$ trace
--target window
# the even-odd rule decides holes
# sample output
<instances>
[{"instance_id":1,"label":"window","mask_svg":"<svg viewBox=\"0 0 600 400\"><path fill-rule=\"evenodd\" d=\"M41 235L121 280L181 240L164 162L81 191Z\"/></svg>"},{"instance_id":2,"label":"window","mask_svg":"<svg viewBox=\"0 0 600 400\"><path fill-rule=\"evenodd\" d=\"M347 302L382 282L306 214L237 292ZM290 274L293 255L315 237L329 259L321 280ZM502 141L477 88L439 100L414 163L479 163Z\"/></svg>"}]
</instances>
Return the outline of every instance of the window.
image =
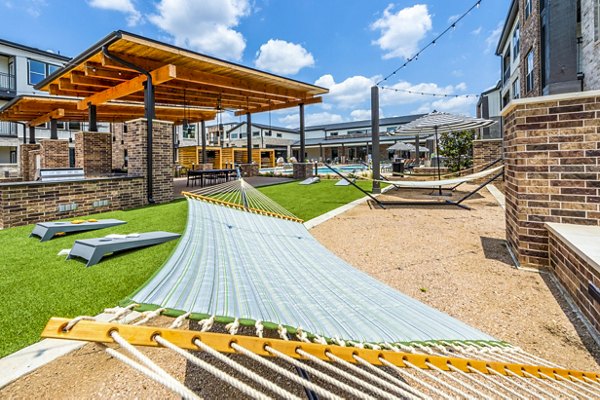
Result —
<instances>
[{"instance_id":1,"label":"window","mask_svg":"<svg viewBox=\"0 0 600 400\"><path fill-rule=\"evenodd\" d=\"M253 134L254 137L260 136L260 132L258 131L254 131Z\"/></svg>"},{"instance_id":2,"label":"window","mask_svg":"<svg viewBox=\"0 0 600 400\"><path fill-rule=\"evenodd\" d=\"M281 133L277 133L276 136L276 137L281 138L282 136L282 134Z\"/></svg>"},{"instance_id":3,"label":"window","mask_svg":"<svg viewBox=\"0 0 600 400\"><path fill-rule=\"evenodd\" d=\"M518 99L520 96L520 81L518 77L513 83L512 86L512 92L513 90L512 97L514 99Z\"/></svg>"},{"instance_id":4,"label":"window","mask_svg":"<svg viewBox=\"0 0 600 400\"><path fill-rule=\"evenodd\" d=\"M195 134L196 126L192 124L188 124L183 126L183 138L187 138L191 139L195 138Z\"/></svg>"},{"instance_id":5,"label":"window","mask_svg":"<svg viewBox=\"0 0 600 400\"><path fill-rule=\"evenodd\" d=\"M330 132L330 136L338 136L338 132Z\"/></svg>"},{"instance_id":6,"label":"window","mask_svg":"<svg viewBox=\"0 0 600 400\"><path fill-rule=\"evenodd\" d=\"M512 50L513 58L516 60L519 54L520 48L520 27L518 23L513 32L512 41Z\"/></svg>"},{"instance_id":7,"label":"window","mask_svg":"<svg viewBox=\"0 0 600 400\"><path fill-rule=\"evenodd\" d=\"M534 84L534 61L533 50L530 50L527 55L526 60L526 93L530 92L533 88Z\"/></svg>"},{"instance_id":8,"label":"window","mask_svg":"<svg viewBox=\"0 0 600 400\"><path fill-rule=\"evenodd\" d=\"M528 19L532 12L532 1L530 0L526 0L525 7L525 19Z\"/></svg>"},{"instance_id":9,"label":"window","mask_svg":"<svg viewBox=\"0 0 600 400\"><path fill-rule=\"evenodd\" d=\"M79 122L69 122L68 124L68 128L69 130L73 130L80 131L81 129L81 123Z\"/></svg>"},{"instance_id":10,"label":"window","mask_svg":"<svg viewBox=\"0 0 600 400\"><path fill-rule=\"evenodd\" d=\"M265 131L264 134L266 136L272 136L272 132L269 130L270 131Z\"/></svg>"},{"instance_id":11,"label":"window","mask_svg":"<svg viewBox=\"0 0 600 400\"><path fill-rule=\"evenodd\" d=\"M510 91L511 90L507 91L503 97L503 107L507 106L510 102Z\"/></svg>"},{"instance_id":12,"label":"window","mask_svg":"<svg viewBox=\"0 0 600 400\"><path fill-rule=\"evenodd\" d=\"M391 127L387 127L386 130L386 132L390 133L391 132L396 132L394 131L398 128L394 126Z\"/></svg>"},{"instance_id":13,"label":"window","mask_svg":"<svg viewBox=\"0 0 600 400\"><path fill-rule=\"evenodd\" d=\"M503 81L506 85L510 77L511 66L510 65L510 50L509 50L504 54L503 59Z\"/></svg>"},{"instance_id":14,"label":"window","mask_svg":"<svg viewBox=\"0 0 600 400\"><path fill-rule=\"evenodd\" d=\"M232 138L230 139L236 139L238 138L238 134L236 133L231 133L230 137Z\"/></svg>"},{"instance_id":15,"label":"window","mask_svg":"<svg viewBox=\"0 0 600 400\"><path fill-rule=\"evenodd\" d=\"M56 65L45 63L40 61L29 59L28 62L28 82L31 86L37 84L43 80L48 76L60 68L61 67Z\"/></svg>"}]
</instances>

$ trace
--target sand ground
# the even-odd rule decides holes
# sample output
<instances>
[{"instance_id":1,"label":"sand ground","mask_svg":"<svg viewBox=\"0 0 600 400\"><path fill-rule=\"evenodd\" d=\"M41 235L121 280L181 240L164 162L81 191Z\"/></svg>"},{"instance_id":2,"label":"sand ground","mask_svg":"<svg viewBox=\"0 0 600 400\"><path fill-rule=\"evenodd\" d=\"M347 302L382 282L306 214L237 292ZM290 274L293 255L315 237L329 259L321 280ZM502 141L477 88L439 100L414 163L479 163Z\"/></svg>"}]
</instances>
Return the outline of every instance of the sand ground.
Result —
<instances>
[{"instance_id":1,"label":"sand ground","mask_svg":"<svg viewBox=\"0 0 600 400\"><path fill-rule=\"evenodd\" d=\"M473 209L469 211L453 207L400 207L383 210L363 204L313 229L312 234L329 249L353 265L397 289L423 302L439 309L501 340L505 340L534 354L573 369L600 371L600 349L563 300L547 274L515 270L504 244L504 214L488 191L484 190L467 203ZM99 345L91 344L52 363L0 390L0 398L176 398L165 390L107 355ZM221 383L208 379L181 359L164 350L150 349L145 351L160 365L191 386L206 398L239 397L239 393L226 389ZM163 325L170 323L166 317L157 322ZM386 197L398 196L396 191Z\"/></svg>"}]
</instances>

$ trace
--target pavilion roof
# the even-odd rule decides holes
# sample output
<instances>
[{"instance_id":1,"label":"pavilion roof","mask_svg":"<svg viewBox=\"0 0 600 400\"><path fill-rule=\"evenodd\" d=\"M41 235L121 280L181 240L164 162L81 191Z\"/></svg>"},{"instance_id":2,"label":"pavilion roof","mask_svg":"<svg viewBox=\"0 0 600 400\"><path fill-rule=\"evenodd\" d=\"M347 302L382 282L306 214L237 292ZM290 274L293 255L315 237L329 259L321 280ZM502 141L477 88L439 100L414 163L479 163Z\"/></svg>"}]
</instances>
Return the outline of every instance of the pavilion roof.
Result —
<instances>
[{"instance_id":1,"label":"pavilion roof","mask_svg":"<svg viewBox=\"0 0 600 400\"><path fill-rule=\"evenodd\" d=\"M81 97L78 107L84 110L90 105L99 105L113 99L143 102L143 86L146 76L116 60L115 56L151 73L155 89L155 104L191 106L234 110L238 115L286 108L301 104L321 103L321 95L327 93L327 89L261 71L211 57L123 31L115 31L37 85L36 89L46 91L53 95Z\"/></svg>"},{"instance_id":2,"label":"pavilion roof","mask_svg":"<svg viewBox=\"0 0 600 400\"><path fill-rule=\"evenodd\" d=\"M88 111L79 109L78 104L81 99L52 96L43 96L25 95L14 98L0 109L0 121L26 122L34 126L48 122L50 118L69 121L84 121L88 119ZM97 120L101 122L122 122L144 117L144 104L138 102L110 101L97 106ZM191 122L196 122L204 120L211 120L215 118L216 111L211 109L202 109L195 107L170 106L156 105L156 119L174 122L176 124L182 124L184 120Z\"/></svg>"}]
</instances>

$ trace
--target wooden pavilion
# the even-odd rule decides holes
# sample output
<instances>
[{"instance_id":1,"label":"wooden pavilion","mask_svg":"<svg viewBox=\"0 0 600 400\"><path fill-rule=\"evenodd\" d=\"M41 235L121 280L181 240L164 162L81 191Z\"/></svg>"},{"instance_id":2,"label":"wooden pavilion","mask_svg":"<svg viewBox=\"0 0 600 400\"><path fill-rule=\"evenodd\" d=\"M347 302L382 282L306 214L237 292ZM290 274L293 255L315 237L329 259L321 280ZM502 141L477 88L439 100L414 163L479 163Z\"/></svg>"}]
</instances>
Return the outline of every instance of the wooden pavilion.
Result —
<instances>
[{"instance_id":1,"label":"wooden pavilion","mask_svg":"<svg viewBox=\"0 0 600 400\"><path fill-rule=\"evenodd\" d=\"M140 158L146 163L136 170L147 177L146 186L148 202L154 202L153 185L157 172L155 167L157 163L172 162L172 154L154 151L153 144L160 142L156 134L163 135L172 127L163 127L160 118L160 106L178 106L190 110L194 107L219 112L226 110L234 111L236 115L246 115L249 129L251 125L251 114L299 106L300 139L304 143L304 105L322 102L320 95L327 93L327 89L232 63L123 31L114 31L34 87L56 96L77 97L77 110L87 113L90 131L94 131L99 114L103 115L104 105L115 100L143 103L145 122L132 125L136 135L143 138L139 145L146 150L146 155ZM50 121L51 128L66 109L57 104L53 109L48 108L43 116L37 115L33 122ZM252 134L247 134L247 163L253 162ZM205 135L203 131L203 156L206 150ZM159 188L157 192L168 192L167 188ZM32 126L32 120L24 120ZM186 123L189 118L183 118L182 122Z\"/></svg>"}]
</instances>

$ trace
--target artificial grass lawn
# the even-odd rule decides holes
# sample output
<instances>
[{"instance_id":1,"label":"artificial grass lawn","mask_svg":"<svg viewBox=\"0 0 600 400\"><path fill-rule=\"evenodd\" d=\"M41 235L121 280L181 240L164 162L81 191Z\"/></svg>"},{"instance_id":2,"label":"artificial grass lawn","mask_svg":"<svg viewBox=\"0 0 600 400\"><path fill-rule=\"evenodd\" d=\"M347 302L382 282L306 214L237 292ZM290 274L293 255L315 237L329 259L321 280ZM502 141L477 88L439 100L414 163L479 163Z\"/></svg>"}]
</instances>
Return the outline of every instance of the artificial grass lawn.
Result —
<instances>
[{"instance_id":1,"label":"artificial grass lawn","mask_svg":"<svg viewBox=\"0 0 600 400\"><path fill-rule=\"evenodd\" d=\"M300 185L296 182L264 187L258 189L262 192L291 212L298 217L306 221L360 198L364 197L364 194L352 186L334 186L338 179L323 179L321 182L309 185ZM371 191L372 183L369 181L357 181L356 184L364 190ZM383 184L382 188L387 185Z\"/></svg>"},{"instance_id":2,"label":"artificial grass lawn","mask_svg":"<svg viewBox=\"0 0 600 400\"><path fill-rule=\"evenodd\" d=\"M178 241L174 241L105 258L98 264L89 268L80 260L65 260L65 256L56 256L61 249L71 248L75 240L98 237L113 233L130 233L160 230L178 233L184 233L187 215L187 203L183 199L169 203L131 210L89 215L95 218L114 218L124 220L127 224L101 230L78 233L56 238L42 243L36 237L29 238L33 225L0 230L0 329L2 336L0 343L0 358L39 340L39 335L49 318L53 316L70 317L81 315L96 315L108 307L113 307L147 281L158 268L167 260ZM336 180L326 180L317 184L302 186L295 182L261 188L262 192L302 219L308 220L363 196L355 187L334 187ZM370 182L359 182L360 186L367 190L370 186Z\"/></svg>"}]
</instances>

